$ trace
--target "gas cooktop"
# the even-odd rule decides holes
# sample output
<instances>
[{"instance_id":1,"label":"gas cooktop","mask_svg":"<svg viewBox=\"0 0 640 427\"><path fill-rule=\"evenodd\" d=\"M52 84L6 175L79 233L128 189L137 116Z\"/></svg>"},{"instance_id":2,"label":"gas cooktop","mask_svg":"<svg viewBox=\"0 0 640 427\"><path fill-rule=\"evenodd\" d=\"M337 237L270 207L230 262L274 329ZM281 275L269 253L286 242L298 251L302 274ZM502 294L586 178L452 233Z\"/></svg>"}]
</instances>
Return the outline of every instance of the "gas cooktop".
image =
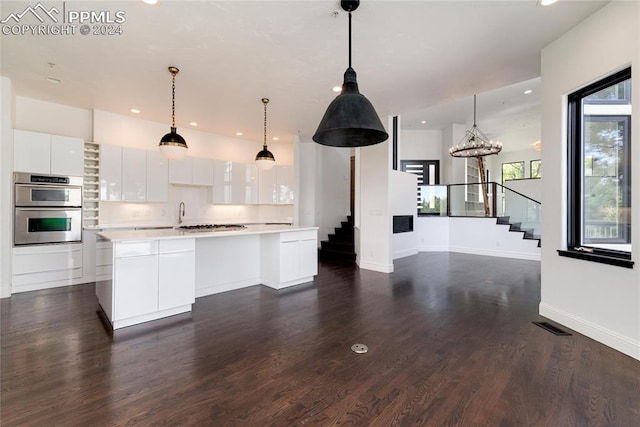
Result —
<instances>
[{"instance_id":1,"label":"gas cooktop","mask_svg":"<svg viewBox=\"0 0 640 427\"><path fill-rule=\"evenodd\" d=\"M180 226L175 228L181 231L190 232L204 232L227 231L236 231L245 230L246 226L238 224L201 224L197 225L190 225Z\"/></svg>"}]
</instances>

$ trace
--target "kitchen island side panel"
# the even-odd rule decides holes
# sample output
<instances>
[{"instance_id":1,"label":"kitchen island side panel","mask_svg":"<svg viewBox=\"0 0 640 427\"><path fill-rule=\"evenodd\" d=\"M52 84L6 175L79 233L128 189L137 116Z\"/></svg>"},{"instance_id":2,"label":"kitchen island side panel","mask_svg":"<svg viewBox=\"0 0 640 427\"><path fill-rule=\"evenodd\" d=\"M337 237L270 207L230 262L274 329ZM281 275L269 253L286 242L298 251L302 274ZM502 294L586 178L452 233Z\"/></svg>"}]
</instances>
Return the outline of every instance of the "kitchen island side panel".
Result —
<instances>
[{"instance_id":1,"label":"kitchen island side panel","mask_svg":"<svg viewBox=\"0 0 640 427\"><path fill-rule=\"evenodd\" d=\"M203 238L196 239L196 297L208 295L260 284L260 235L252 234L250 235L237 235L221 237Z\"/></svg>"}]
</instances>

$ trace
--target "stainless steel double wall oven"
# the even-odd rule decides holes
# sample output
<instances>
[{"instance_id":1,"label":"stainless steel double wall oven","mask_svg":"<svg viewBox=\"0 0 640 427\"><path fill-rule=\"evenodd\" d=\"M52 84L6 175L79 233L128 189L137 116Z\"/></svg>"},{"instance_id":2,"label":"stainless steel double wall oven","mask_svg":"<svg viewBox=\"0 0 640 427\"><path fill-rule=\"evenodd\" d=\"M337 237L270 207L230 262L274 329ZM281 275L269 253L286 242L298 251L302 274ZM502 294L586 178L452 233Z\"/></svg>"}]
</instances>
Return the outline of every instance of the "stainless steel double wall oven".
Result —
<instances>
[{"instance_id":1,"label":"stainless steel double wall oven","mask_svg":"<svg viewBox=\"0 0 640 427\"><path fill-rule=\"evenodd\" d=\"M26 173L14 173L14 246L24 245L81 242L82 238L82 193L83 177L57 176Z\"/></svg>"}]
</instances>

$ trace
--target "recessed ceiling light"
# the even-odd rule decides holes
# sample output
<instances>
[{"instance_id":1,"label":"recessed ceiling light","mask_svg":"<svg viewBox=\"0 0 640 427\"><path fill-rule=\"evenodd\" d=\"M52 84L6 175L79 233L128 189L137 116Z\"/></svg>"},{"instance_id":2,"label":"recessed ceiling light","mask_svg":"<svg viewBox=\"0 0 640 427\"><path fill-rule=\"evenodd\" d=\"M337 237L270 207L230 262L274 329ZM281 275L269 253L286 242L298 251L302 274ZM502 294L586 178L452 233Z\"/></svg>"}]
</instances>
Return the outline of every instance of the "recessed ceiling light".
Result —
<instances>
[{"instance_id":1,"label":"recessed ceiling light","mask_svg":"<svg viewBox=\"0 0 640 427\"><path fill-rule=\"evenodd\" d=\"M553 4L557 2L559 0L538 0L537 3L538 6L548 6Z\"/></svg>"},{"instance_id":2,"label":"recessed ceiling light","mask_svg":"<svg viewBox=\"0 0 640 427\"><path fill-rule=\"evenodd\" d=\"M198 126L198 123L194 121L193 121L189 123L191 126Z\"/></svg>"},{"instance_id":3,"label":"recessed ceiling light","mask_svg":"<svg viewBox=\"0 0 640 427\"><path fill-rule=\"evenodd\" d=\"M427 121L423 120L422 119L421 124L426 124L426 122Z\"/></svg>"},{"instance_id":4,"label":"recessed ceiling light","mask_svg":"<svg viewBox=\"0 0 640 427\"><path fill-rule=\"evenodd\" d=\"M241 132L236 132L237 137L238 136L242 136L244 134Z\"/></svg>"},{"instance_id":5,"label":"recessed ceiling light","mask_svg":"<svg viewBox=\"0 0 640 427\"><path fill-rule=\"evenodd\" d=\"M131 111L129 112L136 114L138 114L142 111L140 110L135 108L133 108L129 110Z\"/></svg>"},{"instance_id":6,"label":"recessed ceiling light","mask_svg":"<svg viewBox=\"0 0 640 427\"><path fill-rule=\"evenodd\" d=\"M279 139L279 137L273 137L274 142L275 141L278 141Z\"/></svg>"},{"instance_id":7,"label":"recessed ceiling light","mask_svg":"<svg viewBox=\"0 0 640 427\"><path fill-rule=\"evenodd\" d=\"M157 4L158 0L141 0L145 3L148 4L153 5Z\"/></svg>"},{"instance_id":8,"label":"recessed ceiling light","mask_svg":"<svg viewBox=\"0 0 640 427\"><path fill-rule=\"evenodd\" d=\"M340 92L342 91L342 87L340 86L334 86L332 89L333 92Z\"/></svg>"},{"instance_id":9,"label":"recessed ceiling light","mask_svg":"<svg viewBox=\"0 0 640 427\"><path fill-rule=\"evenodd\" d=\"M531 94L533 91L530 89L528 89L524 91L524 94Z\"/></svg>"},{"instance_id":10,"label":"recessed ceiling light","mask_svg":"<svg viewBox=\"0 0 640 427\"><path fill-rule=\"evenodd\" d=\"M62 82L63 81L57 78L51 77L47 77L46 80L52 83L54 83L58 84Z\"/></svg>"}]
</instances>

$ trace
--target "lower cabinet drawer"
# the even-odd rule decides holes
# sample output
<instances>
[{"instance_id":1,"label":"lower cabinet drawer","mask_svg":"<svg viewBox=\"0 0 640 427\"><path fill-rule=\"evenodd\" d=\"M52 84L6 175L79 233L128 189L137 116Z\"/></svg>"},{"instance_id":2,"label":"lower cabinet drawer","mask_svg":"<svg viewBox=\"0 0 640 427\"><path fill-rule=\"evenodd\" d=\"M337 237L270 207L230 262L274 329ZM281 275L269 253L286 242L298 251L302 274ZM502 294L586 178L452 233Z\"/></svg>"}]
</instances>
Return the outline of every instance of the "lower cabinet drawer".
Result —
<instances>
[{"instance_id":1,"label":"lower cabinet drawer","mask_svg":"<svg viewBox=\"0 0 640 427\"><path fill-rule=\"evenodd\" d=\"M62 271L82 268L82 245L49 245L38 247L14 248L13 253L13 275L33 273L40 273Z\"/></svg>"},{"instance_id":2,"label":"lower cabinet drawer","mask_svg":"<svg viewBox=\"0 0 640 427\"><path fill-rule=\"evenodd\" d=\"M280 233L280 242L284 242L305 240L316 239L317 237L317 230L304 230L302 231L298 231L284 232Z\"/></svg>"},{"instance_id":3,"label":"lower cabinet drawer","mask_svg":"<svg viewBox=\"0 0 640 427\"><path fill-rule=\"evenodd\" d=\"M42 283L52 282L56 282L75 279L82 277L83 270L80 266L79 268L67 269L63 270L21 274L14 274L12 277L12 285L17 287Z\"/></svg>"},{"instance_id":4,"label":"lower cabinet drawer","mask_svg":"<svg viewBox=\"0 0 640 427\"><path fill-rule=\"evenodd\" d=\"M158 240L148 240L145 241L118 242L114 244L114 257L118 258L152 255L158 253Z\"/></svg>"}]
</instances>

